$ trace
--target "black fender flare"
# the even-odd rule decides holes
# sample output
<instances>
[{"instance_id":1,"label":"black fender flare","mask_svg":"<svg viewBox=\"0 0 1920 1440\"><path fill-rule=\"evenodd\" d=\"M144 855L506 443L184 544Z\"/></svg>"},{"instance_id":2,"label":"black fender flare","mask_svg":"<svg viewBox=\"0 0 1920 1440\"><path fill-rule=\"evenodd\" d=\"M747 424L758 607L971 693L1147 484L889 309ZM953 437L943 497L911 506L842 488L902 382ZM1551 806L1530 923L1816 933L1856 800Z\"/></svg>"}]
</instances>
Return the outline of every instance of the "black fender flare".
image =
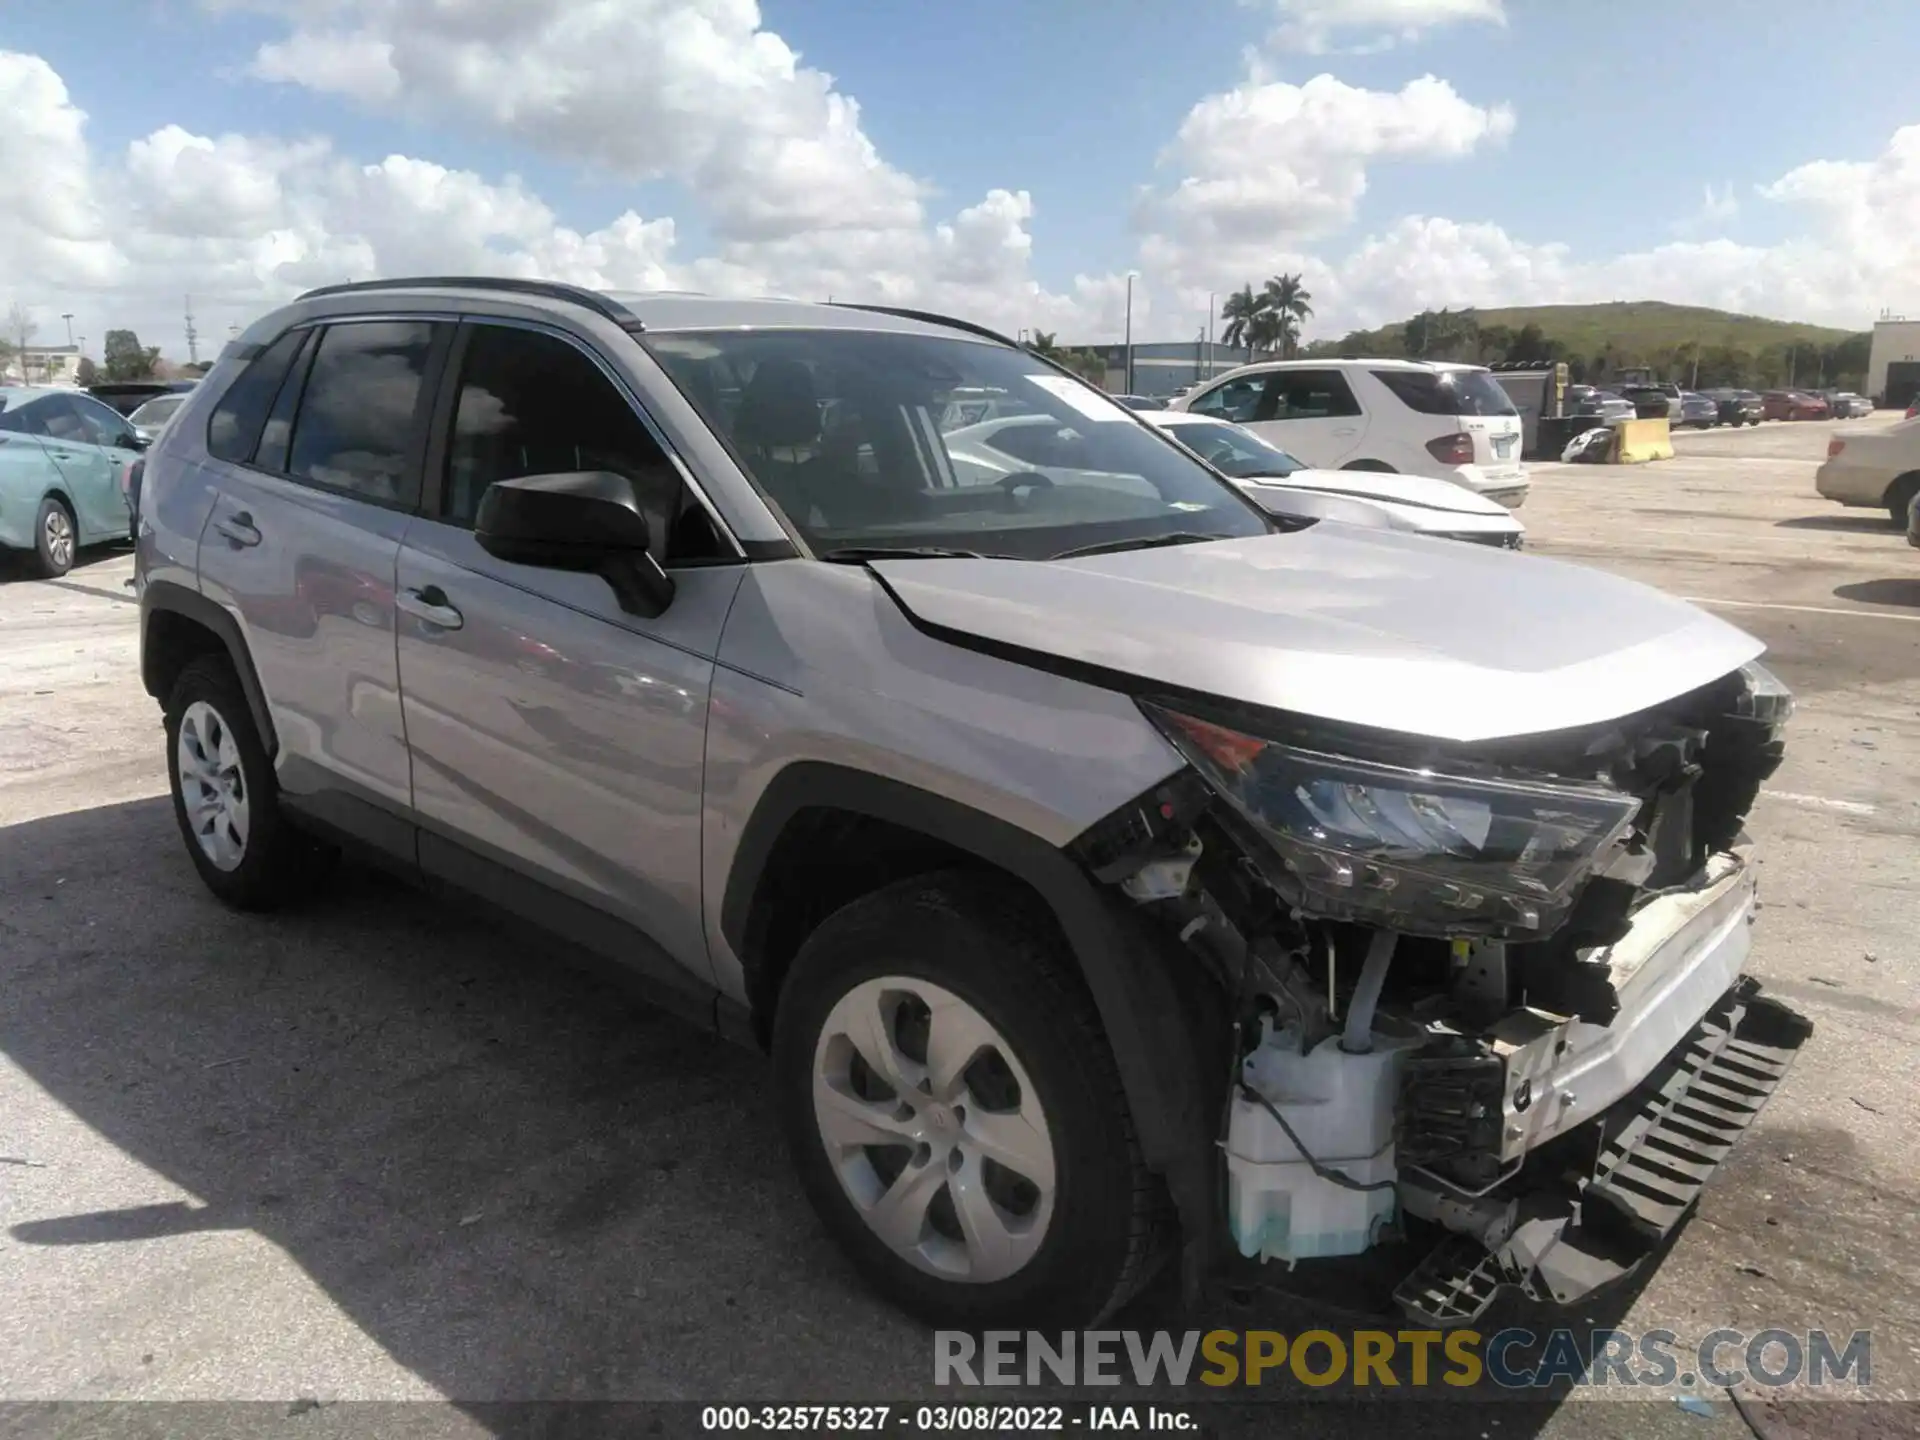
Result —
<instances>
[{"instance_id":1,"label":"black fender flare","mask_svg":"<svg viewBox=\"0 0 1920 1440\"><path fill-rule=\"evenodd\" d=\"M760 877L789 820L806 808L838 808L918 831L982 860L1031 886L1049 906L1081 970L1111 1046L1145 1161L1167 1184L1190 1242L1210 1238L1212 1151L1219 1116L1209 1112L1206 1064L1190 1004L1173 977L1175 965L1197 966L1197 959L1135 920L1129 907L1092 879L1069 853L1000 818L908 784L829 763L804 761L790 764L770 781L744 828L722 892L721 933L744 964Z\"/></svg>"},{"instance_id":2,"label":"black fender flare","mask_svg":"<svg viewBox=\"0 0 1920 1440\"><path fill-rule=\"evenodd\" d=\"M153 616L164 611L198 624L219 639L238 677L253 720L268 756L277 756L277 738L267 701L239 624L229 612L207 596L171 581L148 581L141 593L141 672L144 689L164 706L167 702L158 671L156 648L148 642L148 632Z\"/></svg>"}]
</instances>

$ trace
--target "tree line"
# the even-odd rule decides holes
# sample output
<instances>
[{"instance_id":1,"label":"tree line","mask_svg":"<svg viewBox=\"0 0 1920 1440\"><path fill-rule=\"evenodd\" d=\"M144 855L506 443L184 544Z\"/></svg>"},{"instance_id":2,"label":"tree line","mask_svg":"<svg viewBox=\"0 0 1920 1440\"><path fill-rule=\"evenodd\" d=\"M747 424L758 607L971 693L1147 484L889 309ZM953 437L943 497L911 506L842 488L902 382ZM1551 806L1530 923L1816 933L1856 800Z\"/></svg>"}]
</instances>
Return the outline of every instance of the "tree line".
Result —
<instances>
[{"instance_id":1,"label":"tree line","mask_svg":"<svg viewBox=\"0 0 1920 1440\"><path fill-rule=\"evenodd\" d=\"M1584 354L1530 322L1516 329L1501 323L1482 324L1473 308L1455 309L1425 310L1401 324L1373 331L1353 331L1338 341L1320 340L1305 347L1305 355L1348 358L1389 356L1483 364L1565 362L1571 381L1604 385L1627 368L1649 368L1665 379L1703 389L1723 387L1765 389L1789 385L1861 389L1865 382L1872 334L1863 331L1832 343L1793 341L1756 348L1691 341L1642 347L1606 340L1598 350Z\"/></svg>"}]
</instances>

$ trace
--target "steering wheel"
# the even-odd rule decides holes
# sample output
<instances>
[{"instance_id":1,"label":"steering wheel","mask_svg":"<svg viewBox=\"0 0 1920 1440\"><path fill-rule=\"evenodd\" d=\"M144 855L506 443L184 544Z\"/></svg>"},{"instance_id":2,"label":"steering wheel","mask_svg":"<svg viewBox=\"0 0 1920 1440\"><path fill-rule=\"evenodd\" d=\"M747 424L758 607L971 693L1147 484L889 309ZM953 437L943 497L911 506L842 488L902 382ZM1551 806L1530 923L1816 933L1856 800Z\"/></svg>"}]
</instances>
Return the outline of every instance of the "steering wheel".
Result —
<instances>
[{"instance_id":1,"label":"steering wheel","mask_svg":"<svg viewBox=\"0 0 1920 1440\"><path fill-rule=\"evenodd\" d=\"M1011 494L1023 488L1054 488L1054 482L1045 474L1037 471L1029 470L1009 474L996 481L997 487Z\"/></svg>"}]
</instances>

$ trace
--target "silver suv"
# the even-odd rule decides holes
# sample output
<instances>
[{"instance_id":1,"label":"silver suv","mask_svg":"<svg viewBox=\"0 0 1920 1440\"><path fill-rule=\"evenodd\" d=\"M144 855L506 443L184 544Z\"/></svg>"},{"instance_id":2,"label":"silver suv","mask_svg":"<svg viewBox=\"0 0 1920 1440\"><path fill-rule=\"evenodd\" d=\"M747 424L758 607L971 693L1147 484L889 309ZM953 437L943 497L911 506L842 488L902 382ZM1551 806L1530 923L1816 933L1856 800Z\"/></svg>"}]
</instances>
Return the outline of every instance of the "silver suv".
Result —
<instances>
[{"instance_id":1,"label":"silver suv","mask_svg":"<svg viewBox=\"0 0 1920 1440\"><path fill-rule=\"evenodd\" d=\"M1187 1282L1273 1260L1377 1270L1381 1245L1407 1257L1394 1299L1429 1323L1473 1317L1503 1285L1570 1303L1652 1255L1779 1080L1808 1026L1741 976L1755 902L1742 820L1777 762L1789 701L1746 634L1658 592L1570 565L1386 531L1269 517L1210 467L1091 386L996 335L948 318L863 307L600 293L528 281L441 278L318 289L246 331L150 451L136 519L144 686L163 704L175 809L190 857L215 895L245 909L280 904L350 847L624 963L667 1006L770 1053L770 1088L807 1194L856 1265L888 1296L941 1324L1088 1325L1179 1253ZM985 478L954 463L940 421L980 398L1051 427L1032 461Z\"/></svg>"}]
</instances>

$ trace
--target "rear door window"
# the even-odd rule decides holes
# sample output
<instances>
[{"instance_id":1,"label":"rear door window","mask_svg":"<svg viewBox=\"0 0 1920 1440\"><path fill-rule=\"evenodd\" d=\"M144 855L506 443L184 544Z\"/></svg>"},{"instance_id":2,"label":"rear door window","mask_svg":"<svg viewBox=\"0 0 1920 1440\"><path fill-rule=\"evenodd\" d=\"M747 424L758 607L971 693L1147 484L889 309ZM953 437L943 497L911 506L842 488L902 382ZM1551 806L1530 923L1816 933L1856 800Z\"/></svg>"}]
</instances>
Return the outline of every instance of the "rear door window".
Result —
<instances>
[{"instance_id":1,"label":"rear door window","mask_svg":"<svg viewBox=\"0 0 1920 1440\"><path fill-rule=\"evenodd\" d=\"M418 446L423 424L424 381L434 337L434 325L424 321L371 321L333 324L321 334L294 422L286 469L290 478L387 506L409 508L418 503L420 488Z\"/></svg>"},{"instance_id":2,"label":"rear door window","mask_svg":"<svg viewBox=\"0 0 1920 1440\"><path fill-rule=\"evenodd\" d=\"M1446 416L1515 416L1518 412L1510 396L1491 375L1478 371L1429 371L1387 369L1368 372L1410 409L1422 414Z\"/></svg>"}]
</instances>

